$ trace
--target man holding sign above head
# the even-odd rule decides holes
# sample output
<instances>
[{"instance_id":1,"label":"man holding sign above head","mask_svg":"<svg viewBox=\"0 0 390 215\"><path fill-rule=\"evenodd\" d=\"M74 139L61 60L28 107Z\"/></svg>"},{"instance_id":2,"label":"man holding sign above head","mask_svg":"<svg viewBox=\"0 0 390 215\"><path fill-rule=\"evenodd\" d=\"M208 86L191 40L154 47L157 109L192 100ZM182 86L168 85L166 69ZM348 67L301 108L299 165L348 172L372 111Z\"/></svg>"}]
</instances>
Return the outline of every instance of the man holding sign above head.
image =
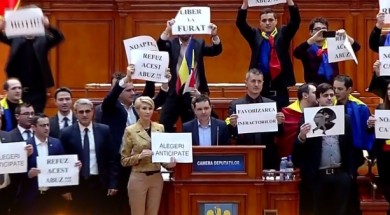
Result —
<instances>
[{"instance_id":1,"label":"man holding sign above head","mask_svg":"<svg viewBox=\"0 0 390 215\"><path fill-rule=\"evenodd\" d=\"M33 155L28 158L28 172L26 177L21 182L19 189L17 205L19 206L16 210L16 214L55 214L57 208L61 202L61 189L45 187L39 187L37 177L40 171L37 167L37 156L61 155L65 153L59 139L49 137L49 132L50 128L49 123L49 119L46 115L38 114L33 117L31 121L32 125L31 126L34 132L34 137L27 140L27 143L32 145L34 149Z\"/></svg>"},{"instance_id":2,"label":"man holding sign above head","mask_svg":"<svg viewBox=\"0 0 390 215\"><path fill-rule=\"evenodd\" d=\"M192 133L192 144L202 146L210 146L227 145L229 141L229 137L227 125L224 121L211 117L212 108L210 98L206 95L202 94L195 97L192 102L193 108L196 118L183 124L182 132L188 132Z\"/></svg>"},{"instance_id":3,"label":"man holding sign above head","mask_svg":"<svg viewBox=\"0 0 390 215\"><path fill-rule=\"evenodd\" d=\"M128 192L131 211L131 215L157 215L159 210L161 197L163 188L163 179L160 171L161 167L160 163L152 163L151 136L152 132L164 132L164 128L163 125L151 121L154 108L154 101L149 97L142 96L136 99L135 104L136 109L140 118L136 123L127 127L123 137L123 142L121 150L121 162L122 166L127 167L132 166L132 171L128 183ZM168 169L175 167L176 163L174 162L161 164Z\"/></svg>"},{"instance_id":4,"label":"man holding sign above head","mask_svg":"<svg viewBox=\"0 0 390 215\"><path fill-rule=\"evenodd\" d=\"M295 142L292 156L295 166L301 170L301 191L304 195L301 201L301 207L304 206L306 214L327 215L341 215L348 214L346 211L350 194L351 183L354 172L352 132L348 115L343 115L344 121L344 134L338 135L319 136L308 138L308 134L312 132L313 128L310 122L305 122L301 118L299 133ZM331 84L324 83L317 86L316 93L317 100L320 107L333 106L335 93Z\"/></svg>"},{"instance_id":5,"label":"man holding sign above head","mask_svg":"<svg viewBox=\"0 0 390 215\"><path fill-rule=\"evenodd\" d=\"M353 38L346 34L345 30L341 29L335 32L333 31L328 31L328 22L325 18L321 17L317 17L312 19L309 25L310 38L306 41L302 43L294 49L294 57L301 60L304 70L304 76L305 82L312 82L318 84L326 82L327 83L332 83L334 77L339 74L338 62L330 63L328 57L328 46L333 44L328 44L327 38L332 37L340 36L348 38L348 41L352 46L353 51L356 52L360 50L360 46Z\"/></svg>"},{"instance_id":6,"label":"man holding sign above head","mask_svg":"<svg viewBox=\"0 0 390 215\"><path fill-rule=\"evenodd\" d=\"M7 37L5 29L9 23L7 21L7 16L5 21L1 20L0 23L0 41L10 46L11 47L10 54L6 67L6 71L7 77L15 77L19 79L23 87L23 101L32 104L37 113L45 112L44 111L47 99L47 89L54 86L54 81L48 59L48 54L50 50L64 40L63 34L57 29L50 25L49 19L42 14L39 24L43 24L45 31L43 35L36 36L28 34L26 29L25 35L21 35L14 37ZM32 9L40 9L38 8L29 8Z\"/></svg>"},{"instance_id":7,"label":"man holding sign above head","mask_svg":"<svg viewBox=\"0 0 390 215\"><path fill-rule=\"evenodd\" d=\"M390 46L390 32L386 32L384 35L385 32L382 32L383 27L385 27L385 24L390 24L390 2L387 0L379 0L380 11L379 12L376 17L377 21L370 35L369 39L369 43L370 49L374 51L375 52L379 52L379 47L382 46Z\"/></svg>"},{"instance_id":8,"label":"man holding sign above head","mask_svg":"<svg viewBox=\"0 0 390 215\"><path fill-rule=\"evenodd\" d=\"M283 130L284 114L280 112L276 113L276 105L274 101L268 98L261 96L264 81L263 74L258 70L252 67L246 74L245 84L247 89L247 93L244 97L231 101L228 112L230 116L227 120L230 135L235 139L237 145L265 145L266 147L263 153L263 169L275 169L278 167L279 163L276 146L274 140L275 136L283 134Z\"/></svg>"},{"instance_id":9,"label":"man holding sign above head","mask_svg":"<svg viewBox=\"0 0 390 215\"><path fill-rule=\"evenodd\" d=\"M172 75L172 79L169 83L169 94L166 102L162 109L160 119L160 123L164 124L166 132L173 132L175 123L180 115L182 123L192 120L194 116L191 105L191 97L198 93L209 94L209 90L206 77L203 59L204 56L218 56L222 51L222 45L219 37L217 33L217 25L210 23L210 14L204 11L205 8L196 9L186 8L181 8L177 16L178 20L174 19L167 21L167 26L157 42L160 51L168 51L170 60L169 65ZM204 40L200 39L195 39L192 35L196 33L200 34L211 33L212 46L206 45ZM184 28L180 28L185 23L190 26L199 24L206 28L198 31L192 30L198 28ZM178 37L171 40L170 37L174 33L179 34ZM208 21L202 19L208 14Z\"/></svg>"},{"instance_id":10,"label":"man holding sign above head","mask_svg":"<svg viewBox=\"0 0 390 215\"><path fill-rule=\"evenodd\" d=\"M245 39L248 43L251 49L251 58L249 68L258 68L264 75L264 88L262 92L262 95L276 101L278 110L288 105L289 103L289 97L287 87L295 85L295 80L292 63L289 52L290 48L290 43L294 36L298 30L301 20L299 13L298 7L294 4L293 0L287 0L290 15L290 19L287 25L282 27L276 27L277 23L277 17L275 12L269 8L264 9L260 14L260 29L249 26L247 22L247 15L248 1L252 0L243 0L243 4L239 10L236 21L236 25Z\"/></svg>"}]
</instances>

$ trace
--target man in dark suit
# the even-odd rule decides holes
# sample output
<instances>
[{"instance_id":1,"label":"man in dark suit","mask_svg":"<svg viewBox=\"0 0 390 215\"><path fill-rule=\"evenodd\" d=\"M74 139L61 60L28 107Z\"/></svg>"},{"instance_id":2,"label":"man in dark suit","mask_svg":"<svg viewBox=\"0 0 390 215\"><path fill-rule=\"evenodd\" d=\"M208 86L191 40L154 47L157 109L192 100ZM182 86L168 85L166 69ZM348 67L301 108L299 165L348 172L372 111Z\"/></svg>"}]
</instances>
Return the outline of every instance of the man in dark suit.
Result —
<instances>
[{"instance_id":1,"label":"man in dark suit","mask_svg":"<svg viewBox=\"0 0 390 215\"><path fill-rule=\"evenodd\" d=\"M211 113L212 109L211 102L207 95L202 94L195 97L192 102L193 108L196 118L183 124L182 132L188 132L192 133L192 144L195 145L204 146L227 145L229 141L229 137L227 125L224 121L211 117Z\"/></svg>"},{"instance_id":2,"label":"man in dark suit","mask_svg":"<svg viewBox=\"0 0 390 215\"><path fill-rule=\"evenodd\" d=\"M247 90L246 96L232 101L229 107L228 112L230 116L229 118L230 122L228 126L229 130L229 134L235 139L237 145L265 145L266 147L263 151L263 169L275 169L279 166L279 162L277 152L275 141L275 136L283 134L283 130L284 114L280 112L276 114L276 118L278 123L278 132L249 133L243 134L238 134L237 123L236 105L241 104L259 103L263 103L276 102L268 98L261 96L262 87L264 82L263 75L258 69L252 68L246 74L246 79L245 83Z\"/></svg>"},{"instance_id":3,"label":"man in dark suit","mask_svg":"<svg viewBox=\"0 0 390 215\"><path fill-rule=\"evenodd\" d=\"M313 211L309 214L324 215L342 215L347 214L346 211L349 199L353 176L355 171L355 167L353 155L353 136L349 116L345 115L345 131L344 135L338 135L306 138L306 133L313 131L309 123L304 123L302 118L300 125L300 132L295 142L292 157L296 168L300 168L302 181L301 182L304 187L306 205L313 205ZM332 106L335 97L335 93L332 86L326 83L317 86L316 95L318 100L319 106Z\"/></svg>"},{"instance_id":4,"label":"man in dark suit","mask_svg":"<svg viewBox=\"0 0 390 215\"><path fill-rule=\"evenodd\" d=\"M194 116L191 105L191 96L190 92L185 92L184 87L187 80L183 80L192 69L196 72L195 85L197 89L194 91L206 94L210 94L206 78L206 77L203 59L204 56L218 56L222 51L222 45L218 35L217 34L217 26L213 24L209 24L212 29L211 35L213 44L210 46L206 46L204 40L194 38L190 35L181 35L172 40L169 40L174 20L167 21L167 26L157 42L158 47L160 51L167 51L170 57L169 66L172 76L172 78L169 82L169 95L162 109L160 117L160 123L163 124L166 132L175 132L174 125L180 115L182 123L192 120ZM193 58L195 68L189 68L188 66L192 61Z\"/></svg>"},{"instance_id":5,"label":"man in dark suit","mask_svg":"<svg viewBox=\"0 0 390 215\"><path fill-rule=\"evenodd\" d=\"M115 195L117 191L118 181L117 182L118 168L118 164L115 160L119 151L115 151L115 145L112 141L110 129L107 125L92 122L93 114L93 103L87 99L78 99L74 105L74 112L79 122L65 128L61 132L60 139L66 154L77 154L82 164L80 174L79 185L72 189L72 195L74 210L73 214L111 214L107 207L107 197Z\"/></svg>"},{"instance_id":6,"label":"man in dark suit","mask_svg":"<svg viewBox=\"0 0 390 215\"><path fill-rule=\"evenodd\" d=\"M382 36L382 29L385 25L385 13L381 12L379 12L376 16L377 21L376 24L372 30L369 37L369 46L372 51L379 53L379 47L382 46L389 46L390 44L390 39L389 41L390 35L390 33L384 34Z\"/></svg>"},{"instance_id":7,"label":"man in dark suit","mask_svg":"<svg viewBox=\"0 0 390 215\"><path fill-rule=\"evenodd\" d=\"M51 26L47 17L45 17L42 21L47 30L47 34L43 36L30 36L11 38L7 38L3 30L5 29L5 22L0 20L0 41L10 46L11 48L8 62L5 69L8 77L15 77L19 79L23 87L23 101L33 104L35 110L39 113L45 112L44 111L47 99L46 95L47 89L54 86L54 81L48 60L48 54L49 50L57 45L64 40L63 34L58 30Z\"/></svg>"},{"instance_id":8,"label":"man in dark suit","mask_svg":"<svg viewBox=\"0 0 390 215\"><path fill-rule=\"evenodd\" d=\"M287 87L295 85L295 78L292 64L289 52L290 48L290 43L298 30L301 20L298 8L294 3L293 0L287 0L290 16L289 23L285 26L277 28L277 18L276 13L269 8L264 9L260 14L260 29L249 26L247 22L247 16L248 0L243 0L243 4L239 10L236 21L236 25L245 39L248 43L251 49L251 58L249 68L258 68L264 75L264 88L261 95L267 97L277 102L278 109L289 105L289 97Z\"/></svg>"},{"instance_id":9,"label":"man in dark suit","mask_svg":"<svg viewBox=\"0 0 390 215\"><path fill-rule=\"evenodd\" d=\"M1 201L0 208L0 215L7 215L9 214L9 210L14 210L14 204L16 199L16 195L19 184L17 181L11 181L11 178L18 174L0 174L0 203ZM3 131L0 130L0 144L13 142L10 136L7 132ZM26 145L26 150L29 157L33 153L33 149L32 145ZM0 116L0 120L1 122L1 118Z\"/></svg>"},{"instance_id":10,"label":"man in dark suit","mask_svg":"<svg viewBox=\"0 0 390 215\"><path fill-rule=\"evenodd\" d=\"M2 100L1 98L0 105L0 109L3 111L1 112L2 118L1 129L5 131L9 131L13 129L17 126L17 121L15 115L15 109L22 101L21 102L22 92L22 86L19 80L15 78L9 78L4 82L3 89L6 93L6 94Z\"/></svg>"},{"instance_id":11,"label":"man in dark suit","mask_svg":"<svg viewBox=\"0 0 390 215\"><path fill-rule=\"evenodd\" d=\"M50 118L50 132L49 136L56 138L59 138L61 129L65 127L69 126L77 122L77 118L74 115L72 111L72 94L70 89L66 87L59 87L55 92L54 96L56 105L58 110L57 114Z\"/></svg>"},{"instance_id":12,"label":"man in dark suit","mask_svg":"<svg viewBox=\"0 0 390 215\"><path fill-rule=\"evenodd\" d=\"M59 139L49 137L49 118L45 115L41 114L33 117L31 121L32 125L31 126L34 132L34 137L27 140L27 144L31 144L33 147L33 151L32 155L28 157L28 172L21 181L19 189L17 204L19 206L15 212L17 214L23 215L24 214L34 214L38 215L43 214L55 214L61 201L65 201L61 198L62 188L58 188L38 187L38 181L37 177L40 172L37 166L37 157L40 156L61 155L65 153Z\"/></svg>"},{"instance_id":13,"label":"man in dark suit","mask_svg":"<svg viewBox=\"0 0 390 215\"><path fill-rule=\"evenodd\" d=\"M25 103L23 103L18 105L15 109L15 114L17 121L17 127L10 131L9 134L13 142L23 141L27 141L29 139L33 136L33 132L31 129L31 121L35 113L34 109L32 105Z\"/></svg>"}]
</instances>

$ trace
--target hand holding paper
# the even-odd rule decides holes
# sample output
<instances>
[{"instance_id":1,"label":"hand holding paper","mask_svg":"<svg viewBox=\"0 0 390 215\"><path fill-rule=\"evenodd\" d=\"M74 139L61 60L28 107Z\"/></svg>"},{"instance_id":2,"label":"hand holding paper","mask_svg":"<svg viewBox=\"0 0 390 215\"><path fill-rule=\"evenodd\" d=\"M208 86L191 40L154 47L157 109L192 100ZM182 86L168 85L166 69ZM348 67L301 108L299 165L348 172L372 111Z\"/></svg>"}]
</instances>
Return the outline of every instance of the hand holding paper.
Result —
<instances>
[{"instance_id":1,"label":"hand holding paper","mask_svg":"<svg viewBox=\"0 0 390 215\"><path fill-rule=\"evenodd\" d=\"M147 157L151 157L153 153L152 154L152 150L148 149L143 149L141 153L139 155L139 159L142 159Z\"/></svg>"},{"instance_id":2,"label":"hand holding paper","mask_svg":"<svg viewBox=\"0 0 390 215\"><path fill-rule=\"evenodd\" d=\"M166 168L169 169L174 168L176 165L176 161L174 157L171 157L171 162L166 165Z\"/></svg>"},{"instance_id":3,"label":"hand holding paper","mask_svg":"<svg viewBox=\"0 0 390 215\"><path fill-rule=\"evenodd\" d=\"M30 156L33 152L33 148L31 144L27 144L25 147L26 153L27 151L27 156Z\"/></svg>"},{"instance_id":4,"label":"hand holding paper","mask_svg":"<svg viewBox=\"0 0 390 215\"><path fill-rule=\"evenodd\" d=\"M38 176L38 175L40 172L41 171L37 168L31 168L28 172L28 176L29 178L33 178L37 176Z\"/></svg>"},{"instance_id":5,"label":"hand holding paper","mask_svg":"<svg viewBox=\"0 0 390 215\"><path fill-rule=\"evenodd\" d=\"M211 36L213 37L217 36L217 26L215 24L211 23L210 23L209 27L211 30Z\"/></svg>"},{"instance_id":6,"label":"hand holding paper","mask_svg":"<svg viewBox=\"0 0 390 215\"><path fill-rule=\"evenodd\" d=\"M44 16L42 20L45 27L46 28L48 28L50 24L49 21L48 17L46 16Z\"/></svg>"},{"instance_id":7,"label":"hand holding paper","mask_svg":"<svg viewBox=\"0 0 390 215\"><path fill-rule=\"evenodd\" d=\"M377 28L382 29L385 23L385 14L383 12L379 12L376 17L377 20L376 25Z\"/></svg>"},{"instance_id":8,"label":"hand holding paper","mask_svg":"<svg viewBox=\"0 0 390 215\"><path fill-rule=\"evenodd\" d=\"M276 115L276 117L278 124L280 124L284 123L285 117L283 113L282 112L278 112Z\"/></svg>"},{"instance_id":9,"label":"hand holding paper","mask_svg":"<svg viewBox=\"0 0 390 215\"><path fill-rule=\"evenodd\" d=\"M371 128L375 126L375 124L376 120L374 115L372 115L368 118L367 123L368 128Z\"/></svg>"},{"instance_id":10,"label":"hand holding paper","mask_svg":"<svg viewBox=\"0 0 390 215\"><path fill-rule=\"evenodd\" d=\"M376 60L373 65L373 71L374 71L376 76L380 76L380 68L381 62L378 60Z\"/></svg>"}]
</instances>

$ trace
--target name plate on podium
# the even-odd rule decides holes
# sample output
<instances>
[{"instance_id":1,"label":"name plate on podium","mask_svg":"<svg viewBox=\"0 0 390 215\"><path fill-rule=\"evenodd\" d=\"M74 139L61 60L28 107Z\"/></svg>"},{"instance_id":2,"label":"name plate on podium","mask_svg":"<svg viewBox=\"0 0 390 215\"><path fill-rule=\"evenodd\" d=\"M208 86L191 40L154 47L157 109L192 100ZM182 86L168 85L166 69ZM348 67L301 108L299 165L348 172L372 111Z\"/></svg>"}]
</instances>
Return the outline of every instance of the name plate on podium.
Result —
<instances>
[{"instance_id":1,"label":"name plate on podium","mask_svg":"<svg viewBox=\"0 0 390 215\"><path fill-rule=\"evenodd\" d=\"M223 154L215 155L198 155L194 154L193 159L193 172L244 172L245 170L245 157L242 153L242 155L238 154L234 155L221 155Z\"/></svg>"}]
</instances>

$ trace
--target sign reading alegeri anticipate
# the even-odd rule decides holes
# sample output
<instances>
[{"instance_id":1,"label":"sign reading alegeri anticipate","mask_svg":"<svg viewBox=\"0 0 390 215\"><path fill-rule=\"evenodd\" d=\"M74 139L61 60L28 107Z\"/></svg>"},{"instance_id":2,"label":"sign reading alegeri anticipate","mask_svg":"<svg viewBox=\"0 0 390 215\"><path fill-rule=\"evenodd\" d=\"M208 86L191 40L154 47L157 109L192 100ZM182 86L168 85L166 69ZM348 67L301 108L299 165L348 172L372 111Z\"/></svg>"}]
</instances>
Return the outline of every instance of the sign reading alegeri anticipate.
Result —
<instances>
[{"instance_id":1,"label":"sign reading alegeri anticipate","mask_svg":"<svg viewBox=\"0 0 390 215\"><path fill-rule=\"evenodd\" d=\"M192 142L192 133L168 133L152 132L151 135L152 153L153 151L152 160L153 163L167 163L171 162L171 158L175 158L176 163L193 163Z\"/></svg>"},{"instance_id":2,"label":"sign reading alegeri anticipate","mask_svg":"<svg viewBox=\"0 0 390 215\"><path fill-rule=\"evenodd\" d=\"M277 111L275 102L271 102L269 103L262 103L244 104L240 104L236 105L236 114L238 115L237 122L238 133L241 134L247 133L270 132L278 131L278 126L276 116Z\"/></svg>"},{"instance_id":3,"label":"sign reading alegeri anticipate","mask_svg":"<svg viewBox=\"0 0 390 215\"><path fill-rule=\"evenodd\" d=\"M39 187L51 187L66 186L79 185L79 167L76 166L76 162L78 161L77 155L54 155L52 156L37 156L37 168L41 171L38 175L38 183Z\"/></svg>"},{"instance_id":4,"label":"sign reading alegeri anticipate","mask_svg":"<svg viewBox=\"0 0 390 215\"><path fill-rule=\"evenodd\" d=\"M0 174L11 173L22 173L27 172L27 153L25 149L26 145L26 142L16 142L12 143L0 143Z\"/></svg>"}]
</instances>

